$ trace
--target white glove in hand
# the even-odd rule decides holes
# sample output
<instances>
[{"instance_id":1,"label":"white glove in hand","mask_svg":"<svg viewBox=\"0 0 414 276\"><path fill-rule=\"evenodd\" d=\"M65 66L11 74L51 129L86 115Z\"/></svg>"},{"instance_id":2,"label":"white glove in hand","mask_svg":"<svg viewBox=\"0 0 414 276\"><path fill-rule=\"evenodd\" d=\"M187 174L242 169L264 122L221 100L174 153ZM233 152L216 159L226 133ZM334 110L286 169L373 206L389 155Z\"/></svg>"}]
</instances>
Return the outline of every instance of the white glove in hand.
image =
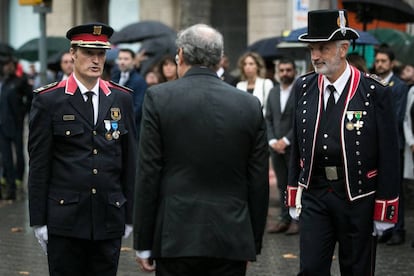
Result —
<instances>
[{"instance_id":1,"label":"white glove in hand","mask_svg":"<svg viewBox=\"0 0 414 276\"><path fill-rule=\"evenodd\" d=\"M289 215L290 215L292 219L297 220L299 219L299 216L296 208L294 207L289 207Z\"/></svg>"},{"instance_id":2,"label":"white glove in hand","mask_svg":"<svg viewBox=\"0 0 414 276\"><path fill-rule=\"evenodd\" d=\"M371 235L376 236L382 236L383 232L393 227L396 224L387 222L379 221L374 221L373 234Z\"/></svg>"},{"instance_id":3,"label":"white glove in hand","mask_svg":"<svg viewBox=\"0 0 414 276\"><path fill-rule=\"evenodd\" d=\"M125 231L123 237L123 239L127 239L130 235L133 230L133 226L128 224L126 224L125 227Z\"/></svg>"},{"instance_id":4,"label":"white glove in hand","mask_svg":"<svg viewBox=\"0 0 414 276\"><path fill-rule=\"evenodd\" d=\"M302 186L298 186L298 187L295 199L295 207L297 208L291 207L289 209L289 213L292 218L293 219L298 220L301 213L302 206L301 204L301 200L302 196L303 188Z\"/></svg>"},{"instance_id":5,"label":"white glove in hand","mask_svg":"<svg viewBox=\"0 0 414 276\"><path fill-rule=\"evenodd\" d=\"M35 235L45 254L46 256L47 254L47 250L48 234L48 230L46 225L42 226L34 226L34 231Z\"/></svg>"}]
</instances>

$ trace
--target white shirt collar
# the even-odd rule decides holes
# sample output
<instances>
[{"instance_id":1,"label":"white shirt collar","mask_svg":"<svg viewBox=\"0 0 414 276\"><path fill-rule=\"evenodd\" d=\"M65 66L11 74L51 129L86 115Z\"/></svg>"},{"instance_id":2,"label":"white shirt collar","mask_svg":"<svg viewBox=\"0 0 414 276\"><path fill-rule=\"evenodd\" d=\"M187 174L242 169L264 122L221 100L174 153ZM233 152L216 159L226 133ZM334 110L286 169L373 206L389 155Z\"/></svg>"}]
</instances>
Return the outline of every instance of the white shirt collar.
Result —
<instances>
[{"instance_id":1,"label":"white shirt collar","mask_svg":"<svg viewBox=\"0 0 414 276\"><path fill-rule=\"evenodd\" d=\"M84 95L85 97L85 93L89 91L95 92L93 93L98 96L99 94L99 81L98 79L94 87L90 90L85 87L76 77L75 73L73 73L73 76L83 96Z\"/></svg>"},{"instance_id":2,"label":"white shirt collar","mask_svg":"<svg viewBox=\"0 0 414 276\"><path fill-rule=\"evenodd\" d=\"M392 70L383 80L384 81L387 83L389 83L391 78L392 78L393 74Z\"/></svg>"},{"instance_id":3,"label":"white shirt collar","mask_svg":"<svg viewBox=\"0 0 414 276\"><path fill-rule=\"evenodd\" d=\"M221 67L216 71L217 76L220 78L224 73L224 69L225 68Z\"/></svg>"},{"instance_id":4,"label":"white shirt collar","mask_svg":"<svg viewBox=\"0 0 414 276\"><path fill-rule=\"evenodd\" d=\"M351 74L351 70L349 65L348 62L344 72L342 74L334 83L332 83L325 77L327 76L323 76L324 82L324 91L326 91L328 85L333 85L339 95L340 96L346 85L349 79Z\"/></svg>"}]
</instances>

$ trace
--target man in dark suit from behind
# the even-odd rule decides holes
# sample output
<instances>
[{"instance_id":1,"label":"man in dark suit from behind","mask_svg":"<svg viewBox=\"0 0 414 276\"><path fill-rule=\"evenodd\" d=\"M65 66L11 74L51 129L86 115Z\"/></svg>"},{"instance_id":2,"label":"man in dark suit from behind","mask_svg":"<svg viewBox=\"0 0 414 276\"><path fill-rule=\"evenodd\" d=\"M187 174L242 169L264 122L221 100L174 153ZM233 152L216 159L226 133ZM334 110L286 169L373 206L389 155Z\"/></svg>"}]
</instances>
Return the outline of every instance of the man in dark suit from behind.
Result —
<instances>
[{"instance_id":1,"label":"man in dark suit from behind","mask_svg":"<svg viewBox=\"0 0 414 276\"><path fill-rule=\"evenodd\" d=\"M255 97L234 88L220 80L212 69L218 64L223 52L223 39L221 34L207 25L197 24L178 33L177 48L178 80L150 87L145 96L141 129L140 147L134 211L134 247L137 251L137 261L141 269L148 272L156 270L156 275L182 276L205 275L245 275L247 261L254 261L261 250L268 206L268 148L266 138L266 128L259 101Z\"/></svg>"},{"instance_id":2,"label":"man in dark suit from behind","mask_svg":"<svg viewBox=\"0 0 414 276\"><path fill-rule=\"evenodd\" d=\"M270 233L285 233L289 235L297 234L299 230L297 220L292 220L289 214L289 209L285 203L285 195L288 182L288 171L290 152L290 143L293 137L293 127L294 103L292 89L296 74L296 67L294 61L285 57L276 64L279 84L270 90L266 113L267 135L270 148L270 154L274 171L276 175L280 199L280 214L279 221L275 224L270 224L267 230Z\"/></svg>"}]
</instances>

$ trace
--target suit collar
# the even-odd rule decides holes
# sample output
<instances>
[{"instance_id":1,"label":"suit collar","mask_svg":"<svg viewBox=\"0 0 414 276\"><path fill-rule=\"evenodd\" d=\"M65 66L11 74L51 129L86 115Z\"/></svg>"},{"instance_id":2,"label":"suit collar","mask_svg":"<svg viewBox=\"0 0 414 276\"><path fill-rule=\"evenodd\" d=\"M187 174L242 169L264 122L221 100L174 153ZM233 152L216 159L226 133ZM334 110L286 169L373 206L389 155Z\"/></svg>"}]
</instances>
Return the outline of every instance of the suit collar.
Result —
<instances>
[{"instance_id":1,"label":"suit collar","mask_svg":"<svg viewBox=\"0 0 414 276\"><path fill-rule=\"evenodd\" d=\"M194 75L208 75L212 76L216 78L218 78L217 73L207 67L201 66L195 66L193 65L184 75L184 77L186 77Z\"/></svg>"}]
</instances>

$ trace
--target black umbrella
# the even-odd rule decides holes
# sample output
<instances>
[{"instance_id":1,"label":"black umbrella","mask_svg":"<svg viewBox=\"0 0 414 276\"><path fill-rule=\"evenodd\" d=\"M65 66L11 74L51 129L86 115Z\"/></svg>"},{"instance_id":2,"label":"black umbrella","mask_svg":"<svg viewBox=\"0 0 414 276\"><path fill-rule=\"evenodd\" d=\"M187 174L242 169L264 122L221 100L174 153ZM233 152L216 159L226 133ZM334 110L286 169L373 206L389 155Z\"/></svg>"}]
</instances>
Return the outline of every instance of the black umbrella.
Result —
<instances>
[{"instance_id":1,"label":"black umbrella","mask_svg":"<svg viewBox=\"0 0 414 276\"><path fill-rule=\"evenodd\" d=\"M164 35L158 37L147 39L142 42L141 46L139 51L145 51L145 56L148 58L141 62L140 71L143 75L155 64L159 62L165 55L175 56L177 49L176 51L175 39L175 35Z\"/></svg>"},{"instance_id":2,"label":"black umbrella","mask_svg":"<svg viewBox=\"0 0 414 276\"><path fill-rule=\"evenodd\" d=\"M0 56L12 56L14 52L13 46L12 48L9 44L1 42L0 43Z\"/></svg>"},{"instance_id":3,"label":"black umbrella","mask_svg":"<svg viewBox=\"0 0 414 276\"><path fill-rule=\"evenodd\" d=\"M59 37L52 36L46 37L47 55L47 60L54 56L65 51L68 51L70 47L70 43L68 39L64 37ZM24 59L30 61L39 61L38 55L39 47L39 38L35 38L28 41L16 50L16 56L21 59Z\"/></svg>"},{"instance_id":4,"label":"black umbrella","mask_svg":"<svg viewBox=\"0 0 414 276\"><path fill-rule=\"evenodd\" d=\"M258 53L263 59L273 59L277 58L281 56L278 52L277 45L284 40L283 39L283 38L279 36L275 37L272 37L259 40L253 43L247 47L247 50L250 51Z\"/></svg>"},{"instance_id":5,"label":"black umbrella","mask_svg":"<svg viewBox=\"0 0 414 276\"><path fill-rule=\"evenodd\" d=\"M405 23L414 22L414 9L410 5L405 2L401 0L343 0L343 5L345 9L349 10L357 13L357 19L363 23L363 29L366 30L366 25L371 22L375 19L380 20L397 23Z\"/></svg>"},{"instance_id":6,"label":"black umbrella","mask_svg":"<svg viewBox=\"0 0 414 276\"><path fill-rule=\"evenodd\" d=\"M152 38L165 35L176 35L176 32L171 28L163 23L158 21L147 20L131 24L114 33L110 40L114 44L139 42L149 38Z\"/></svg>"}]
</instances>

